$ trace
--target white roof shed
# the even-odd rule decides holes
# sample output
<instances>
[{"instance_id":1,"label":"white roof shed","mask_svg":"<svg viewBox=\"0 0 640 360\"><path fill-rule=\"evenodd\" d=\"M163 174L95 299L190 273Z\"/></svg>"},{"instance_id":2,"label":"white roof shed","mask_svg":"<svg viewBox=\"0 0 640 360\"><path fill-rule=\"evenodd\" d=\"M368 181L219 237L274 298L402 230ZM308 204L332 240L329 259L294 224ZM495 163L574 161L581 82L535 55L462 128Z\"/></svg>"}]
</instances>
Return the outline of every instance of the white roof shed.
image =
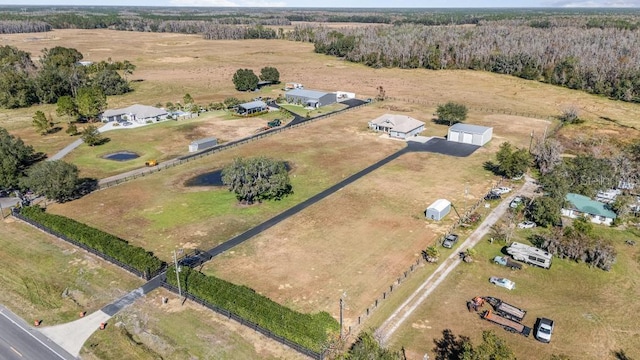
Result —
<instances>
[{"instance_id":1,"label":"white roof shed","mask_svg":"<svg viewBox=\"0 0 640 360\"><path fill-rule=\"evenodd\" d=\"M445 217L449 213L451 209L451 202L445 199L438 199L428 207L425 211L425 215L427 219L435 220L438 221Z\"/></svg>"}]
</instances>

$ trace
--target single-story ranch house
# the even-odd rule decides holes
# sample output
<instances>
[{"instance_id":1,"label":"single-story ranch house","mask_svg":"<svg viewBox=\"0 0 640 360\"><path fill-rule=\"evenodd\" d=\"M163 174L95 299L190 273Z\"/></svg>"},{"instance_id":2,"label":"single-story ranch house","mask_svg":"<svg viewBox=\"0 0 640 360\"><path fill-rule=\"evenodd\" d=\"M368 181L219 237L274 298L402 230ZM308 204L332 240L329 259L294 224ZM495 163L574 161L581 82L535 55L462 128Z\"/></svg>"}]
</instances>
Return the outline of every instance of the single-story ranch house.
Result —
<instances>
[{"instance_id":1,"label":"single-story ranch house","mask_svg":"<svg viewBox=\"0 0 640 360\"><path fill-rule=\"evenodd\" d=\"M151 121L158 121L167 119L169 114L165 109L149 106L136 104L125 108L106 110L101 114L101 121L105 122L116 121L120 122L123 121L134 121L142 124Z\"/></svg>"},{"instance_id":2,"label":"single-story ranch house","mask_svg":"<svg viewBox=\"0 0 640 360\"><path fill-rule=\"evenodd\" d=\"M448 133L447 140L462 143L483 146L491 140L493 128L476 125L457 123L449 128Z\"/></svg>"},{"instance_id":3,"label":"single-story ranch house","mask_svg":"<svg viewBox=\"0 0 640 360\"><path fill-rule=\"evenodd\" d=\"M244 115L248 115L259 112L265 111L269 108L268 107L266 103L258 100L259 101L254 101L238 105L237 110L238 114Z\"/></svg>"},{"instance_id":4,"label":"single-story ranch house","mask_svg":"<svg viewBox=\"0 0 640 360\"><path fill-rule=\"evenodd\" d=\"M405 115L385 114L367 123L372 130L388 133L390 137L404 139L416 135L425 130L425 123Z\"/></svg>"},{"instance_id":5,"label":"single-story ranch house","mask_svg":"<svg viewBox=\"0 0 640 360\"><path fill-rule=\"evenodd\" d=\"M286 91L285 96L286 101L290 103L298 104L310 107L318 108L322 106L330 105L337 102L337 95L334 93L329 93L315 90L297 89Z\"/></svg>"},{"instance_id":6,"label":"single-story ranch house","mask_svg":"<svg viewBox=\"0 0 640 360\"><path fill-rule=\"evenodd\" d=\"M611 225L616 217L616 213L609 209L606 204L590 199L589 197L574 193L570 193L566 195L567 206L563 207L561 211L562 215L571 218L576 218L579 216L584 216L590 219L591 222L598 224L602 224Z\"/></svg>"}]
</instances>

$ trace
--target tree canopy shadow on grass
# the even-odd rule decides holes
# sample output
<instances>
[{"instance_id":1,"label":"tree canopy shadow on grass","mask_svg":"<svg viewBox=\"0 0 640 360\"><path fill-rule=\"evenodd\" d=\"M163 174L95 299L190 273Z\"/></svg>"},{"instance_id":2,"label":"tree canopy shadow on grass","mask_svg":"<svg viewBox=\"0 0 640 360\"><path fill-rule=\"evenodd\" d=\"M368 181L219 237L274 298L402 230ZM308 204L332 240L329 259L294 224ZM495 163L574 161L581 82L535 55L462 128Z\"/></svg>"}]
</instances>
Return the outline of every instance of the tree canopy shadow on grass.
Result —
<instances>
[{"instance_id":1,"label":"tree canopy shadow on grass","mask_svg":"<svg viewBox=\"0 0 640 360\"><path fill-rule=\"evenodd\" d=\"M69 201L76 200L98 189L98 180L94 178L80 178L77 182L76 188L74 192L70 198L64 201Z\"/></svg>"},{"instance_id":2,"label":"tree canopy shadow on grass","mask_svg":"<svg viewBox=\"0 0 640 360\"><path fill-rule=\"evenodd\" d=\"M443 337L439 339L434 339L435 346L432 351L435 353L435 360L444 360L461 359L463 354L466 354L469 350L471 346L470 338L462 335L455 336L451 329L444 329L442 333Z\"/></svg>"},{"instance_id":3,"label":"tree canopy shadow on grass","mask_svg":"<svg viewBox=\"0 0 640 360\"><path fill-rule=\"evenodd\" d=\"M483 165L483 167L484 169L493 173L496 175L503 175L500 170L498 164L495 163L491 161L486 161Z\"/></svg>"},{"instance_id":4,"label":"tree canopy shadow on grass","mask_svg":"<svg viewBox=\"0 0 640 360\"><path fill-rule=\"evenodd\" d=\"M45 153L41 152L37 152L37 153L32 154L29 159L29 163L28 164L29 166L39 162L47 158L47 156Z\"/></svg>"},{"instance_id":5,"label":"tree canopy shadow on grass","mask_svg":"<svg viewBox=\"0 0 640 360\"><path fill-rule=\"evenodd\" d=\"M436 117L434 118L432 118L431 121L435 124L440 125L451 126L451 124L450 120L443 119Z\"/></svg>"},{"instance_id":6,"label":"tree canopy shadow on grass","mask_svg":"<svg viewBox=\"0 0 640 360\"><path fill-rule=\"evenodd\" d=\"M624 350L620 349L621 350L614 351L612 352L615 358L615 360L634 360L626 354Z\"/></svg>"}]
</instances>

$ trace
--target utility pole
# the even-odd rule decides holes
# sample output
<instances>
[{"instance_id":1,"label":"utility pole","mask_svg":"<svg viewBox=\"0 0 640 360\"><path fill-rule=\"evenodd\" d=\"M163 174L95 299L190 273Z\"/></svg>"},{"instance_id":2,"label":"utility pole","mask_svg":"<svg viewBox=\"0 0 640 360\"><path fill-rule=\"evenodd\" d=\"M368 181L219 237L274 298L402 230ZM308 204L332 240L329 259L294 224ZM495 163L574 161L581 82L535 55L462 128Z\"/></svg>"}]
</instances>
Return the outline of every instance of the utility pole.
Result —
<instances>
[{"instance_id":1,"label":"utility pole","mask_svg":"<svg viewBox=\"0 0 640 360\"><path fill-rule=\"evenodd\" d=\"M342 341L343 337L343 308L344 306L343 299L341 296L339 301L340 309L340 338Z\"/></svg>"},{"instance_id":2,"label":"utility pole","mask_svg":"<svg viewBox=\"0 0 640 360\"><path fill-rule=\"evenodd\" d=\"M181 292L181 288L179 274L180 269L179 268L177 260L177 254L175 249L173 250L175 269L176 275L178 288L179 292L179 296L182 297Z\"/></svg>"},{"instance_id":3,"label":"utility pole","mask_svg":"<svg viewBox=\"0 0 640 360\"><path fill-rule=\"evenodd\" d=\"M529 152L531 154L532 143L534 135L534 131L532 129L530 137Z\"/></svg>"}]
</instances>

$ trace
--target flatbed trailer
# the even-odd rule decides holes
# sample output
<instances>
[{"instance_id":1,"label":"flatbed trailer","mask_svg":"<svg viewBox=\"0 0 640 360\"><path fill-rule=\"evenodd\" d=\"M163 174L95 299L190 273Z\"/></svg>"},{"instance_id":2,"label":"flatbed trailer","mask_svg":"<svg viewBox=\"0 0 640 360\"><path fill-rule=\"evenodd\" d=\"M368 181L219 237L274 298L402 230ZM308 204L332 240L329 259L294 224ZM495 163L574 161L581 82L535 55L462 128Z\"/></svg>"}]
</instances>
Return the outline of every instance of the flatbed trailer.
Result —
<instances>
[{"instance_id":1,"label":"flatbed trailer","mask_svg":"<svg viewBox=\"0 0 640 360\"><path fill-rule=\"evenodd\" d=\"M483 319L490 321L501 326L506 330L511 332L518 333L526 337L530 335L532 329L520 323L506 318L499 315L495 313L491 310L485 310L482 315Z\"/></svg>"},{"instance_id":2,"label":"flatbed trailer","mask_svg":"<svg viewBox=\"0 0 640 360\"><path fill-rule=\"evenodd\" d=\"M526 314L526 310L524 310L515 306L505 302L497 298L491 297L485 297L485 299L493 308L495 312L501 316L509 319L514 321L521 322L524 318Z\"/></svg>"}]
</instances>

